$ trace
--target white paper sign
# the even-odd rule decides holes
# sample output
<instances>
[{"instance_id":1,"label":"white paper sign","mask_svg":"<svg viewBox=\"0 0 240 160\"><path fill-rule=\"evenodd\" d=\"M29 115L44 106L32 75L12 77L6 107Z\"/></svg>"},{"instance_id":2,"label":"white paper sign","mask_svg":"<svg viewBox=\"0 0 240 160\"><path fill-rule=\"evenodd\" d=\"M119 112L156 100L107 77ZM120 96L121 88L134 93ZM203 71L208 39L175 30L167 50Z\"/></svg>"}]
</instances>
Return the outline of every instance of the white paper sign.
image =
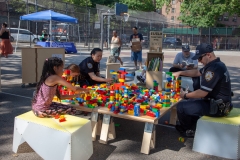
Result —
<instances>
[{"instance_id":1,"label":"white paper sign","mask_svg":"<svg viewBox=\"0 0 240 160\"><path fill-rule=\"evenodd\" d=\"M52 54L52 57L56 57L62 59L63 59L63 55L61 54Z\"/></svg>"}]
</instances>

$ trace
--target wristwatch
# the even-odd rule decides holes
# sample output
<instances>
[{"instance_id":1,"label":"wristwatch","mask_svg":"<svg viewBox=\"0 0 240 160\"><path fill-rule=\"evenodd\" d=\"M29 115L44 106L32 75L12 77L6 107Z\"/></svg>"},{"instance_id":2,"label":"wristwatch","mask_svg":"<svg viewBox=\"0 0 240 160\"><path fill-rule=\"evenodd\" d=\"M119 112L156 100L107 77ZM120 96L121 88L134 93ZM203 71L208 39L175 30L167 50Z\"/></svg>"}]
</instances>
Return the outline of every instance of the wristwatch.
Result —
<instances>
[{"instance_id":1,"label":"wristwatch","mask_svg":"<svg viewBox=\"0 0 240 160\"><path fill-rule=\"evenodd\" d=\"M184 95L184 99L188 99L186 95L188 94L186 92Z\"/></svg>"}]
</instances>

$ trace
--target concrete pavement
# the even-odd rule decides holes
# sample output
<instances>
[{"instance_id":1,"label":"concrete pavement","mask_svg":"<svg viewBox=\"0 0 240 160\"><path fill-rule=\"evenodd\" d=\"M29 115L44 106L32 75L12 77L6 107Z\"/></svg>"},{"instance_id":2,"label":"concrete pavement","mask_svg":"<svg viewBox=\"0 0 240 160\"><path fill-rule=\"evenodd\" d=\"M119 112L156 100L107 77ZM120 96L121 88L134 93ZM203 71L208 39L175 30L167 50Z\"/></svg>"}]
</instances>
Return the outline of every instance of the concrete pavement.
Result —
<instances>
[{"instance_id":1,"label":"concrete pavement","mask_svg":"<svg viewBox=\"0 0 240 160\"><path fill-rule=\"evenodd\" d=\"M94 152L91 158L92 160L99 159L168 159L196 159L200 160L207 159L222 159L220 158L197 153L192 151L193 139L185 139L184 143L178 141L178 132L171 126L165 126L164 121L169 119L169 113L161 119L160 124L156 126L157 133L156 144L156 148L150 151L149 155L140 154L141 143L143 135L144 123L137 122L121 119L115 119L116 124L117 123L121 125L116 128L117 139L111 141L106 145L101 144L97 141L93 142ZM38 155L25 143L19 148L19 153L15 155L12 151L13 128L14 124L14 117L27 111L31 110L31 100L32 94L35 88L31 87L21 88L21 53L17 52L16 54L10 55L8 59L4 58L1 58L1 69L2 77L1 75L2 92L0 92L0 159L5 160L13 160L11 159L20 160L39 160L43 158ZM240 62L239 64L240 56L240 52L228 51L215 51L216 55L220 57L223 62L227 65L231 76L232 86L234 94L233 101L234 107L240 108ZM80 54L66 54L66 65L73 63L79 64L83 59L89 56L89 52L85 52ZM164 69L166 72L171 65L175 56L178 51L170 50L164 50L165 57L164 62ZM130 54L129 50L122 50L121 57L124 62L124 66L129 71L134 71L134 64L130 60ZM106 64L105 66L106 59L109 55L109 51L104 51L101 67L101 74L105 75ZM143 57L146 58L146 50L144 50Z\"/></svg>"}]
</instances>

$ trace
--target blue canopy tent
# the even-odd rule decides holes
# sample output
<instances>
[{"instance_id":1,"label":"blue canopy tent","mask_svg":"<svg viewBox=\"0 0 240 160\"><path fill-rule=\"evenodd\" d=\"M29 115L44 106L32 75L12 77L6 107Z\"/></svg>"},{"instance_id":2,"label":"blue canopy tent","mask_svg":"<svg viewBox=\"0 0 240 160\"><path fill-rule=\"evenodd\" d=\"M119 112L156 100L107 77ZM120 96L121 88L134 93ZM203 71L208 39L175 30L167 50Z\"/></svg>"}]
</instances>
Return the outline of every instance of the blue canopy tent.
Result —
<instances>
[{"instance_id":1,"label":"blue canopy tent","mask_svg":"<svg viewBox=\"0 0 240 160\"><path fill-rule=\"evenodd\" d=\"M16 44L15 51L16 53L16 49L18 40L19 30L21 22L21 20L25 20L37 22L48 22L50 23L49 28L50 33L48 34L52 35L51 30L52 32L52 21L61 22L73 23L78 24L78 19L77 19L73 17L69 16L59 13L55 12L51 10L44 10L46 11L42 11L29 14L22 16L20 16L18 31L17 39ZM79 36L80 36L79 31L79 26L78 28L78 32ZM80 42L80 37L79 38L79 44Z\"/></svg>"}]
</instances>

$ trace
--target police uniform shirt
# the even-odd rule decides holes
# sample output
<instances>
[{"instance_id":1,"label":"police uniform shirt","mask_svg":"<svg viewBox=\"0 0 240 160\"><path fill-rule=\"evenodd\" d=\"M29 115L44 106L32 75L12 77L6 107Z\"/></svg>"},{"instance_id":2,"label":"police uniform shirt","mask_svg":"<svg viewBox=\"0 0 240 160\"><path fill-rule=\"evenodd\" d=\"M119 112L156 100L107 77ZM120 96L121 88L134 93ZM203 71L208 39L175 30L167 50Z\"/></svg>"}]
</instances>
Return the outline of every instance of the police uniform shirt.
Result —
<instances>
[{"instance_id":1,"label":"police uniform shirt","mask_svg":"<svg viewBox=\"0 0 240 160\"><path fill-rule=\"evenodd\" d=\"M79 64L80 70L80 75L81 73L80 79L91 79L88 73L94 72L96 75L99 71L100 73L99 66L100 68L100 63L98 62L94 62L92 58L93 57L89 57L85 59Z\"/></svg>"},{"instance_id":2,"label":"police uniform shirt","mask_svg":"<svg viewBox=\"0 0 240 160\"><path fill-rule=\"evenodd\" d=\"M208 96L207 94L206 98L212 98L216 100L221 99L225 102L231 102L231 83L228 71L224 63L220 61L220 58L218 58L214 60L201 69L200 68L201 78L201 90L208 92Z\"/></svg>"}]
</instances>

